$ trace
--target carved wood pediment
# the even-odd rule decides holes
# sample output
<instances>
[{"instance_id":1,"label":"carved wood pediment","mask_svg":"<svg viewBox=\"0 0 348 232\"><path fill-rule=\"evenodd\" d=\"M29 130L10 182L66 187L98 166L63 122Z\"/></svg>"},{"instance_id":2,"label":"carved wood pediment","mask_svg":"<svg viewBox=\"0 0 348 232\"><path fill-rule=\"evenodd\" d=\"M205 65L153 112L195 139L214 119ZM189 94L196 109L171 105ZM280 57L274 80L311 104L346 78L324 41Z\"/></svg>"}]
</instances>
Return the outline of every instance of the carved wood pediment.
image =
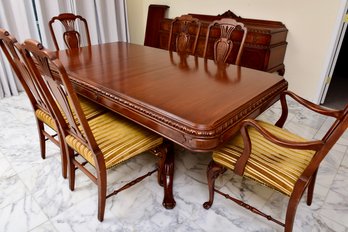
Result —
<instances>
[{"instance_id":1,"label":"carved wood pediment","mask_svg":"<svg viewBox=\"0 0 348 232\"><path fill-rule=\"evenodd\" d=\"M240 18L242 17L238 16L231 11L229 10L225 12L222 14L217 15L224 18Z\"/></svg>"}]
</instances>

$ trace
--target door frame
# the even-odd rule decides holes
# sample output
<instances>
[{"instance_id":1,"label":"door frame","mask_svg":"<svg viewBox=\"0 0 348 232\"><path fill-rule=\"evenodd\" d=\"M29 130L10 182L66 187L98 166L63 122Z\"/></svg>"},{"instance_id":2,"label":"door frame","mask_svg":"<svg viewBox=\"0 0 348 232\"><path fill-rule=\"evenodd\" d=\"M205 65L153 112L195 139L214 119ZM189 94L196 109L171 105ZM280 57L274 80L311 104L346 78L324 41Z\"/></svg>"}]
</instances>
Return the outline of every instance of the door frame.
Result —
<instances>
[{"instance_id":1,"label":"door frame","mask_svg":"<svg viewBox=\"0 0 348 232\"><path fill-rule=\"evenodd\" d=\"M342 11L338 14L339 16L337 19L336 37L334 40L333 49L330 56L328 64L327 69L324 76L323 75L319 94L317 100L319 104L324 104L325 100L329 87L336 65L339 54L345 34L346 31L348 27L348 0L344 0L346 1L342 1Z\"/></svg>"}]
</instances>

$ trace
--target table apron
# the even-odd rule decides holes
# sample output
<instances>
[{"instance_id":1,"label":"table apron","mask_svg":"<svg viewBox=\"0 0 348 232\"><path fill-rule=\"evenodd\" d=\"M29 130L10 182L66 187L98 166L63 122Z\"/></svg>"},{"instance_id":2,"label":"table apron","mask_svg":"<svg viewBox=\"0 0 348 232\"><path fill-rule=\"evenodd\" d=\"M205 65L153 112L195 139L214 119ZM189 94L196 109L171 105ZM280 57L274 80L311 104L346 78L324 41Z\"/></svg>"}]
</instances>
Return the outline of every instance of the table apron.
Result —
<instances>
[{"instance_id":1,"label":"table apron","mask_svg":"<svg viewBox=\"0 0 348 232\"><path fill-rule=\"evenodd\" d=\"M239 131L241 122L247 118L255 118L268 108L279 99L281 93L287 89L287 82L286 81L275 88L257 100L245 106L227 120L221 125L216 126L215 130L205 131L197 130L178 123L164 116L158 114L142 107L136 105L116 96L113 96L85 83L72 79L73 85L77 93L125 117L151 130L167 139L172 141L192 151L201 152L207 152L213 150L230 139L233 135Z\"/></svg>"}]
</instances>

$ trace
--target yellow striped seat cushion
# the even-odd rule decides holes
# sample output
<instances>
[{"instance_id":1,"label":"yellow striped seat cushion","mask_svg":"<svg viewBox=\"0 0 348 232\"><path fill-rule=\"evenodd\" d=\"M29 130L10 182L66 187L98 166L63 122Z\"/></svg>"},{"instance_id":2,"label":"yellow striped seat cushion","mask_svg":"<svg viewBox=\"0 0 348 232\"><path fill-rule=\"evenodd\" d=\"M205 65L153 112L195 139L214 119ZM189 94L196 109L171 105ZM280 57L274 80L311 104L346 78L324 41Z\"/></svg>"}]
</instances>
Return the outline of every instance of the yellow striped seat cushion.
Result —
<instances>
[{"instance_id":1,"label":"yellow striped seat cushion","mask_svg":"<svg viewBox=\"0 0 348 232\"><path fill-rule=\"evenodd\" d=\"M275 189L289 196L291 195L294 185L302 173L309 163L315 152L310 150L305 150L291 149L278 146L267 140L258 132L254 128L250 127L248 130L252 146L252 151L248 161L243 175L247 177L255 180L260 183ZM239 134L229 142L227 144L213 152L213 160L218 163L232 170L233 170L237 159L239 158L243 151L244 146L242 136ZM275 136L288 140L302 142L306 141L305 139L280 128L265 122L258 121L259 125L266 129Z\"/></svg>"},{"instance_id":2,"label":"yellow striped seat cushion","mask_svg":"<svg viewBox=\"0 0 348 232\"><path fill-rule=\"evenodd\" d=\"M50 127L56 131L57 131L54 120L53 119L49 114L44 111L40 109L37 109L35 112L36 117L41 121L43 122Z\"/></svg>"},{"instance_id":3,"label":"yellow striped seat cushion","mask_svg":"<svg viewBox=\"0 0 348 232\"><path fill-rule=\"evenodd\" d=\"M105 112L106 111L105 108L101 107L95 103L83 97L79 96L79 101L82 109L85 115L87 120L91 119L92 118Z\"/></svg>"},{"instance_id":4,"label":"yellow striped seat cushion","mask_svg":"<svg viewBox=\"0 0 348 232\"><path fill-rule=\"evenodd\" d=\"M163 139L159 136L150 131L135 124L128 120L110 112L99 116L89 121L88 122L96 141L104 156L106 168L112 167L136 155L148 150L156 147L162 143ZM67 135L66 140L67 144L85 158L90 163L95 166L93 155L89 148L78 139L71 135Z\"/></svg>"},{"instance_id":5,"label":"yellow striped seat cushion","mask_svg":"<svg viewBox=\"0 0 348 232\"><path fill-rule=\"evenodd\" d=\"M82 109L85 115L87 120L91 119L92 118L105 112L105 109L90 101L82 97L79 97L79 101ZM56 131L57 130L53 119L50 115L44 111L40 109L37 109L35 113L36 117L43 122ZM63 114L64 118L66 117Z\"/></svg>"}]
</instances>

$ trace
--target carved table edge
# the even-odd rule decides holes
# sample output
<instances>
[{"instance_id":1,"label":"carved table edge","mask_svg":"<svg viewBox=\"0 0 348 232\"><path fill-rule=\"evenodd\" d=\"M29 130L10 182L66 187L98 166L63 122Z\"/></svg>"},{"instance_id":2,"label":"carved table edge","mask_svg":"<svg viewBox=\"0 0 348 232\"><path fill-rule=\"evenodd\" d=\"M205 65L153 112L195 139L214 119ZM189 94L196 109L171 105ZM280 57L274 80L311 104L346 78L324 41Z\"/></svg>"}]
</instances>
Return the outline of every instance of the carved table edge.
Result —
<instances>
[{"instance_id":1,"label":"carved table edge","mask_svg":"<svg viewBox=\"0 0 348 232\"><path fill-rule=\"evenodd\" d=\"M258 100L249 106L242 109L232 118L222 123L214 129L208 130L199 130L191 128L188 126L179 123L167 117L161 115L157 113L144 108L136 104L130 102L120 97L113 95L102 90L94 86L84 82L72 78L72 82L79 86L83 88L91 89L92 90L101 96L111 99L114 102L130 108L136 112L149 116L150 118L160 122L167 126L169 126L187 134L188 134L200 137L214 137L220 135L222 130L224 131L244 117L254 110L260 105L277 95L276 93L279 92L279 94L286 89L287 89L288 83L285 81L280 84L273 89Z\"/></svg>"}]
</instances>

